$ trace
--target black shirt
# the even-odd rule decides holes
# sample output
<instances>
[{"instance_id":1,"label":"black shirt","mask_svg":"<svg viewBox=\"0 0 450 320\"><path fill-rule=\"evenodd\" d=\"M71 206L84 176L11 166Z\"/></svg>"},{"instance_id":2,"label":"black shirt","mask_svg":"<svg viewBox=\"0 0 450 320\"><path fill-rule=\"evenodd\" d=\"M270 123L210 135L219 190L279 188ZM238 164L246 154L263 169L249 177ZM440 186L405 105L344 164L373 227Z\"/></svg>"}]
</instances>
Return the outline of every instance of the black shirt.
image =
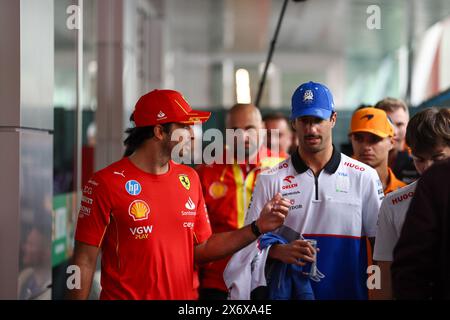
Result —
<instances>
[{"instance_id":1,"label":"black shirt","mask_svg":"<svg viewBox=\"0 0 450 320\"><path fill-rule=\"evenodd\" d=\"M419 178L419 175L416 169L412 158L407 151L403 151L398 153L394 164L392 168L391 168L395 176L400 180L407 184L411 183Z\"/></svg>"},{"instance_id":2,"label":"black shirt","mask_svg":"<svg viewBox=\"0 0 450 320\"><path fill-rule=\"evenodd\" d=\"M391 270L394 297L398 299L450 299L450 161L446 161L432 167L423 175L418 184L404 223L399 240L394 250L394 259Z\"/></svg>"}]
</instances>

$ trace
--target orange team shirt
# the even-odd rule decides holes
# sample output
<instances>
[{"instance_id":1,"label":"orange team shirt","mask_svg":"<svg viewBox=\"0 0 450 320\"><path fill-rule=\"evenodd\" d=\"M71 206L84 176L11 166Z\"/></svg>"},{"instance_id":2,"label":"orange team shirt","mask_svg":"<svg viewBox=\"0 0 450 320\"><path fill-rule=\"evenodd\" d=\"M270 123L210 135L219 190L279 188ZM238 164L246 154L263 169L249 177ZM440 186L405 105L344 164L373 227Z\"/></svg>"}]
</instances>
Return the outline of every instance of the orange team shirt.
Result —
<instances>
[{"instance_id":1,"label":"orange team shirt","mask_svg":"<svg viewBox=\"0 0 450 320\"><path fill-rule=\"evenodd\" d=\"M190 167L169 162L169 170L166 174L158 175L149 174L139 169L127 158L123 159L94 174L84 188L75 237L76 240L102 249L101 299L197 299L197 294L194 287L194 245L205 241L212 234L200 183L197 173Z\"/></svg>"},{"instance_id":2,"label":"orange team shirt","mask_svg":"<svg viewBox=\"0 0 450 320\"><path fill-rule=\"evenodd\" d=\"M406 185L407 184L397 178L394 174L392 170L389 168L388 167L389 176L388 182L389 180L389 182L384 191L385 196L386 195Z\"/></svg>"}]
</instances>

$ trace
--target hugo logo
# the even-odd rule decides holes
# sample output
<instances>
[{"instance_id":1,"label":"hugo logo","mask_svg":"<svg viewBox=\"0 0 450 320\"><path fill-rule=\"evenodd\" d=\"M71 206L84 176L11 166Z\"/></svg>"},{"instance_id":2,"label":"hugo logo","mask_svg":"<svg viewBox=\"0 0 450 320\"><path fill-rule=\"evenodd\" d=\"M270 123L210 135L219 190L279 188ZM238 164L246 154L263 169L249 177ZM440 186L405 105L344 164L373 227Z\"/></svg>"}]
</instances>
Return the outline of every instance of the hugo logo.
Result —
<instances>
[{"instance_id":1,"label":"hugo logo","mask_svg":"<svg viewBox=\"0 0 450 320\"><path fill-rule=\"evenodd\" d=\"M344 165L348 167L352 168L356 170L358 170L362 172L365 171L365 168L355 164L347 162L345 162Z\"/></svg>"}]
</instances>

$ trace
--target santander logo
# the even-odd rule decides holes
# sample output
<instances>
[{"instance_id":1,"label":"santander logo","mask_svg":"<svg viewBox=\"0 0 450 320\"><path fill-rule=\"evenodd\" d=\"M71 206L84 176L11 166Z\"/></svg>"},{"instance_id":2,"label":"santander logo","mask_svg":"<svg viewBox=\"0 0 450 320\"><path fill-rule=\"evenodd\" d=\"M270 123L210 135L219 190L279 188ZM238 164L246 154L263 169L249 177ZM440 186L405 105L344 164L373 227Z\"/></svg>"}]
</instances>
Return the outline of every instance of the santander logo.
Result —
<instances>
[{"instance_id":1,"label":"santander logo","mask_svg":"<svg viewBox=\"0 0 450 320\"><path fill-rule=\"evenodd\" d=\"M161 111L157 114L157 119L160 120L166 119L167 117L165 113Z\"/></svg>"},{"instance_id":2,"label":"santander logo","mask_svg":"<svg viewBox=\"0 0 450 320\"><path fill-rule=\"evenodd\" d=\"M189 198L185 205L186 209L190 210L194 210L196 206L195 205L195 204L190 197Z\"/></svg>"}]
</instances>

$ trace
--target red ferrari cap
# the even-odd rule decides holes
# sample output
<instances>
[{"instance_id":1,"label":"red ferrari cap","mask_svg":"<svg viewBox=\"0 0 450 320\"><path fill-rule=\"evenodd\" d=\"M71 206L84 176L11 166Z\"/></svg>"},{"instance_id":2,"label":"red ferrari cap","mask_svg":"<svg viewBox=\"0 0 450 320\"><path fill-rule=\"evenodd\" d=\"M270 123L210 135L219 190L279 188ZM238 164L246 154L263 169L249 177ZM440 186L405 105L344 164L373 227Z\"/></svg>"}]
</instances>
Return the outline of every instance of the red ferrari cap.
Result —
<instances>
[{"instance_id":1,"label":"red ferrari cap","mask_svg":"<svg viewBox=\"0 0 450 320\"><path fill-rule=\"evenodd\" d=\"M193 110L189 104L179 92L172 90L153 90L140 98L136 104L133 116L136 127L153 126L158 124L171 123L181 123L191 125L197 123L202 123L208 120L211 114L211 112Z\"/></svg>"}]
</instances>

